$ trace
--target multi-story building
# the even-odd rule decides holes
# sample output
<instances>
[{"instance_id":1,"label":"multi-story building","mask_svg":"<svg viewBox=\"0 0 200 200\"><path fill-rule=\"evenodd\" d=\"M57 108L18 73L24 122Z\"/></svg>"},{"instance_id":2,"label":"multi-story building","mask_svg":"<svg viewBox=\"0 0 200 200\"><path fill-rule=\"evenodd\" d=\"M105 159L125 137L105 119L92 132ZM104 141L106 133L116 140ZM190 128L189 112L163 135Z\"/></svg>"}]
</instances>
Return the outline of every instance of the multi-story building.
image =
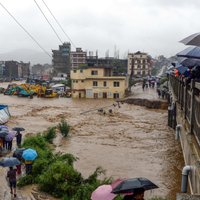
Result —
<instances>
[{"instance_id":1,"label":"multi-story building","mask_svg":"<svg viewBox=\"0 0 200 200\"><path fill-rule=\"evenodd\" d=\"M28 78L30 74L30 62L28 63L27 63L22 62L18 63L18 77L21 78Z\"/></svg>"},{"instance_id":2,"label":"multi-story building","mask_svg":"<svg viewBox=\"0 0 200 200\"><path fill-rule=\"evenodd\" d=\"M75 98L123 98L128 87L128 80L126 76L113 76L113 71L111 67L95 66L86 66L88 67L84 67L77 69L71 70L72 90L72 97Z\"/></svg>"},{"instance_id":3,"label":"multi-story building","mask_svg":"<svg viewBox=\"0 0 200 200\"><path fill-rule=\"evenodd\" d=\"M5 61L5 74L4 72L5 77L7 77L11 79L17 78L19 77L18 74L18 62L16 61Z\"/></svg>"},{"instance_id":4,"label":"multi-story building","mask_svg":"<svg viewBox=\"0 0 200 200\"><path fill-rule=\"evenodd\" d=\"M147 53L143 53L139 51L135 53L129 53L128 56L128 71L127 69L128 75L129 75L133 77L141 77L149 75L151 75L152 66L151 65L151 58Z\"/></svg>"},{"instance_id":5,"label":"multi-story building","mask_svg":"<svg viewBox=\"0 0 200 200\"><path fill-rule=\"evenodd\" d=\"M80 48L76 48L76 51L71 51L70 53L71 69L77 68L81 66L81 65L86 63L87 52L84 51Z\"/></svg>"},{"instance_id":6,"label":"multi-story building","mask_svg":"<svg viewBox=\"0 0 200 200\"><path fill-rule=\"evenodd\" d=\"M52 56L53 56L52 62L54 70L56 74L61 73L68 73L69 75L71 67L70 61L70 57L71 45L70 43L63 43L63 45L59 45L59 50L52 50L53 54Z\"/></svg>"},{"instance_id":7,"label":"multi-story building","mask_svg":"<svg viewBox=\"0 0 200 200\"><path fill-rule=\"evenodd\" d=\"M30 63L26 63L20 62L20 63L16 61L5 61L4 71L3 74L4 79L5 77L10 79L21 78L27 78L30 74Z\"/></svg>"},{"instance_id":8,"label":"multi-story building","mask_svg":"<svg viewBox=\"0 0 200 200\"><path fill-rule=\"evenodd\" d=\"M5 67L5 61L0 61L0 77L1 79L4 75Z\"/></svg>"}]
</instances>

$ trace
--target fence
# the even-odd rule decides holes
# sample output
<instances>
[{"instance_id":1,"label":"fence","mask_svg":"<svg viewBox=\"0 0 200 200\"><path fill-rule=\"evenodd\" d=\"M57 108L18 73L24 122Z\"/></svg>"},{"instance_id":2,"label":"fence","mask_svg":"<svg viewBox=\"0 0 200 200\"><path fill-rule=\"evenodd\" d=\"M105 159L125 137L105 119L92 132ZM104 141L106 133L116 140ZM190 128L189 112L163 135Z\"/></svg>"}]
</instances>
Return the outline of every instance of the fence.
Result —
<instances>
[{"instance_id":1,"label":"fence","mask_svg":"<svg viewBox=\"0 0 200 200\"><path fill-rule=\"evenodd\" d=\"M181 109L184 114L184 116L188 123L190 128L190 133L195 135L195 137L200 147L200 83L193 80L189 83L187 83L187 81L180 77L176 77L171 75L169 78L170 83L173 91L178 103L180 104Z\"/></svg>"}]
</instances>

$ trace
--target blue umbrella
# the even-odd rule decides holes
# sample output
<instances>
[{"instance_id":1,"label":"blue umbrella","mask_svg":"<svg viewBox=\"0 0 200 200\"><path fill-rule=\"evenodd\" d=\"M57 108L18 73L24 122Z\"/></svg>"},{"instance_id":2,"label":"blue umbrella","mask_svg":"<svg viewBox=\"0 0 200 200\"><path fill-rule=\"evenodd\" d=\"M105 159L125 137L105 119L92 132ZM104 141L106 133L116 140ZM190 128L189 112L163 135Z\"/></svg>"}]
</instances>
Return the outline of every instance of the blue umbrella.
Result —
<instances>
[{"instance_id":1,"label":"blue umbrella","mask_svg":"<svg viewBox=\"0 0 200 200\"><path fill-rule=\"evenodd\" d=\"M180 57L193 58L200 59L200 47L189 47L184 50L176 54L179 58Z\"/></svg>"},{"instance_id":2,"label":"blue umbrella","mask_svg":"<svg viewBox=\"0 0 200 200\"><path fill-rule=\"evenodd\" d=\"M13 157L7 157L3 158L0 162L0 166L5 167L12 167L20 164L21 163L17 158Z\"/></svg>"},{"instance_id":3,"label":"blue umbrella","mask_svg":"<svg viewBox=\"0 0 200 200\"><path fill-rule=\"evenodd\" d=\"M180 66L176 68L178 70L179 74L184 74L188 69L189 68L182 66Z\"/></svg>"},{"instance_id":4,"label":"blue umbrella","mask_svg":"<svg viewBox=\"0 0 200 200\"><path fill-rule=\"evenodd\" d=\"M35 159L38 155L36 151L33 149L29 148L25 150L24 149L22 156L23 159L26 160L32 161L35 160Z\"/></svg>"}]
</instances>

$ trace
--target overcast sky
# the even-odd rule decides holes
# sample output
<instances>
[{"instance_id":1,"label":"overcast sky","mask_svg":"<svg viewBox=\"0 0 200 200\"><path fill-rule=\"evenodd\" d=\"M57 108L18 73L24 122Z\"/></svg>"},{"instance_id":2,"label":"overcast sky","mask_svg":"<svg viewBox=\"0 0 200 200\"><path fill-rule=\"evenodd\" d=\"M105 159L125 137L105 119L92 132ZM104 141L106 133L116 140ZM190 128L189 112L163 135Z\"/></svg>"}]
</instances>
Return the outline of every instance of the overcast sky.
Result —
<instances>
[{"instance_id":1,"label":"overcast sky","mask_svg":"<svg viewBox=\"0 0 200 200\"><path fill-rule=\"evenodd\" d=\"M115 46L120 52L120 57L124 57L127 52L135 52L139 50L148 53L154 57L158 55L172 56L187 47L178 42L187 36L200 31L200 0L106 0L44 0L73 42L76 46L88 51L98 51L100 56L105 56L105 52L109 49L109 55L113 57ZM40 44L45 50L51 53L51 49L57 49L60 42L43 16L35 4L34 0L0 0L0 1L32 35ZM18 49L30 49L42 51L21 28L16 23L0 5L0 54ZM39 4L63 41L69 41L57 25L41 0L36 0Z\"/></svg>"}]
</instances>

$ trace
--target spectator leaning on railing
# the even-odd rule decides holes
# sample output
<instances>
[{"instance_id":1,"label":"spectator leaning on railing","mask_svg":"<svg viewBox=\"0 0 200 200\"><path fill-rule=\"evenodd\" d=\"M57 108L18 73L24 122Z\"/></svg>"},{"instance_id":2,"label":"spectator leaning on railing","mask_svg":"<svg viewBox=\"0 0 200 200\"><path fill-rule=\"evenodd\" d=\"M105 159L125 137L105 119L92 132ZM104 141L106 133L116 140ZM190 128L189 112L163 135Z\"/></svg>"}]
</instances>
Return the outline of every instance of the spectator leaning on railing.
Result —
<instances>
[{"instance_id":1,"label":"spectator leaning on railing","mask_svg":"<svg viewBox=\"0 0 200 200\"><path fill-rule=\"evenodd\" d=\"M199 65L195 66L195 67L191 69L190 75L186 80L186 84L189 84L190 83L192 79L196 81L200 81L200 66Z\"/></svg>"}]
</instances>

